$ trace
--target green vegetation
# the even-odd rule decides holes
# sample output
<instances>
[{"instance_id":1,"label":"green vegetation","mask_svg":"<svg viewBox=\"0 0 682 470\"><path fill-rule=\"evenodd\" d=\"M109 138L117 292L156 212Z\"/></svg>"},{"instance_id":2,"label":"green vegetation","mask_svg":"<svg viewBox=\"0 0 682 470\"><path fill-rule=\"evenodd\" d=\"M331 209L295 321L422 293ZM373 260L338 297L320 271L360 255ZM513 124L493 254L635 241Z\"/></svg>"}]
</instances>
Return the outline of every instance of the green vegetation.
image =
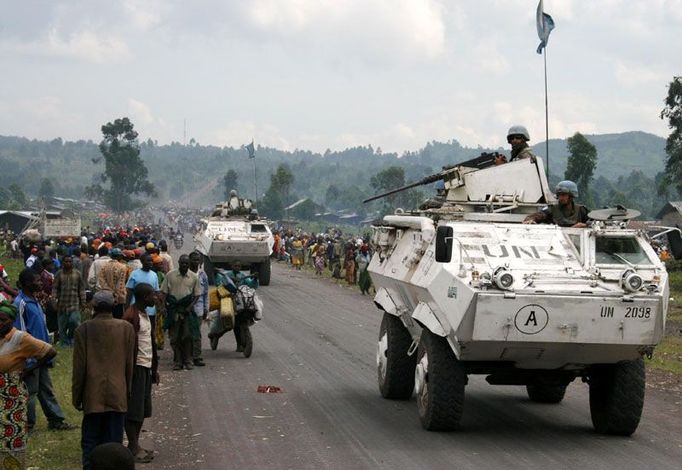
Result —
<instances>
[{"instance_id":1,"label":"green vegetation","mask_svg":"<svg viewBox=\"0 0 682 470\"><path fill-rule=\"evenodd\" d=\"M50 372L58 401L65 415L67 422L79 425L79 429L68 431L51 431L47 429L47 422L38 403L37 408L37 424L28 441L27 466L41 469L60 470L69 470L81 467L81 450L80 446L82 413L76 410L71 403L72 348L56 346L58 353L55 366Z\"/></svg>"},{"instance_id":2,"label":"green vegetation","mask_svg":"<svg viewBox=\"0 0 682 470\"><path fill-rule=\"evenodd\" d=\"M567 167L564 176L566 179L574 181L578 187L579 194L583 196L583 200L587 206L593 206L593 202L590 197L589 188L597 162L597 152L596 147L589 142L582 134L576 133L566 141L570 155L568 158Z\"/></svg>"},{"instance_id":3,"label":"green vegetation","mask_svg":"<svg viewBox=\"0 0 682 470\"><path fill-rule=\"evenodd\" d=\"M238 191L238 175L235 170L229 169L223 178L224 194L224 199L227 200L230 198L230 193L233 189Z\"/></svg>"},{"instance_id":4,"label":"green vegetation","mask_svg":"<svg viewBox=\"0 0 682 470\"><path fill-rule=\"evenodd\" d=\"M671 372L677 375L682 375L682 338L673 336L667 336L655 349L652 359L647 361L647 366L652 368Z\"/></svg>"},{"instance_id":5,"label":"green vegetation","mask_svg":"<svg viewBox=\"0 0 682 470\"><path fill-rule=\"evenodd\" d=\"M149 196L155 196L156 192L153 184L147 180L148 172L147 168L139 156L140 150L137 140L138 135L128 117L117 119L102 126L103 139L99 146L100 151L104 159L105 169L97 178L96 182L86 188L85 195L98 199L114 211L118 213L133 209L141 206L142 202L132 197L141 194ZM98 164L100 159L93 159L94 164ZM109 182L108 188L102 185Z\"/></svg>"},{"instance_id":6,"label":"green vegetation","mask_svg":"<svg viewBox=\"0 0 682 470\"><path fill-rule=\"evenodd\" d=\"M678 193L682 193L682 77L675 77L669 85L668 95L665 100L665 107L661 113L661 119L668 119L669 128L673 130L667 139L665 148L667 156L664 175L660 182L659 190L664 193L668 187L672 186L676 188Z\"/></svg>"}]
</instances>

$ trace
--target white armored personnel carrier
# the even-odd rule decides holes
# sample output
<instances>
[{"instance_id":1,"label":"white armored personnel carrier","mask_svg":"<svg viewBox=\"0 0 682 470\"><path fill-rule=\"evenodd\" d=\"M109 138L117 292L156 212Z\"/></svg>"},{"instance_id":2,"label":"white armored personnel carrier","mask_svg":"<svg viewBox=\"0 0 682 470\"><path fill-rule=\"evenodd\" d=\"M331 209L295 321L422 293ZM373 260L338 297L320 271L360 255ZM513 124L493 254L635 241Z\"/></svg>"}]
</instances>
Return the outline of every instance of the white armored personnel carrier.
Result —
<instances>
[{"instance_id":1,"label":"white armored personnel carrier","mask_svg":"<svg viewBox=\"0 0 682 470\"><path fill-rule=\"evenodd\" d=\"M244 269L248 269L253 273L258 273L259 285L269 285L271 276L270 257L274 243L274 239L267 221L258 217L257 213L250 200L239 198L233 190L230 200L217 205L210 217L202 222L202 231L195 237L196 249L204 256L204 268L210 283L214 284L215 268L231 269L237 263Z\"/></svg>"},{"instance_id":2,"label":"white armored personnel carrier","mask_svg":"<svg viewBox=\"0 0 682 470\"><path fill-rule=\"evenodd\" d=\"M639 213L622 209L593 211L587 228L521 224L526 215L555 202L540 159L524 159L493 167L491 159L482 157L450 168L411 186L443 179L446 191L438 207L386 216L381 225L374 226L373 243L376 251L368 268L376 289L375 304L383 313L377 349L378 382L382 396L392 399L409 399L415 391L421 425L428 430L452 430L458 426L464 406L465 390L469 374L483 374L492 385L525 385L530 401L560 403L570 382L580 378L588 384L592 423L599 433L630 435L635 431L641 418L645 388L644 356L650 355L664 334L668 299L668 277L645 233L626 228L625 220Z\"/></svg>"}]
</instances>

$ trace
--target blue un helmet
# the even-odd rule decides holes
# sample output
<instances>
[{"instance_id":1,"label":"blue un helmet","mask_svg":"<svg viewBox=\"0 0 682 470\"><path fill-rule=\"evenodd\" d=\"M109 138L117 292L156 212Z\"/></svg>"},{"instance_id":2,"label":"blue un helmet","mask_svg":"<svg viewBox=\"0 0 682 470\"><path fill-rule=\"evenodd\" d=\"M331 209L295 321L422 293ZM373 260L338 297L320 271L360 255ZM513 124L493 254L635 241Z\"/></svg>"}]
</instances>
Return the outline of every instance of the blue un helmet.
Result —
<instances>
[{"instance_id":1,"label":"blue un helmet","mask_svg":"<svg viewBox=\"0 0 682 470\"><path fill-rule=\"evenodd\" d=\"M530 140L530 136L528 131L525 126L519 125L512 125L508 131L507 135L507 139L508 143L511 143L511 136L521 135L526 142Z\"/></svg>"},{"instance_id":2,"label":"blue un helmet","mask_svg":"<svg viewBox=\"0 0 682 470\"><path fill-rule=\"evenodd\" d=\"M558 183L555 189L555 194L570 194L574 198L578 198L578 188L575 182L569 180L565 180Z\"/></svg>"},{"instance_id":3,"label":"blue un helmet","mask_svg":"<svg viewBox=\"0 0 682 470\"><path fill-rule=\"evenodd\" d=\"M445 191L445 184L443 180L438 180L435 184L435 188L438 194Z\"/></svg>"}]
</instances>

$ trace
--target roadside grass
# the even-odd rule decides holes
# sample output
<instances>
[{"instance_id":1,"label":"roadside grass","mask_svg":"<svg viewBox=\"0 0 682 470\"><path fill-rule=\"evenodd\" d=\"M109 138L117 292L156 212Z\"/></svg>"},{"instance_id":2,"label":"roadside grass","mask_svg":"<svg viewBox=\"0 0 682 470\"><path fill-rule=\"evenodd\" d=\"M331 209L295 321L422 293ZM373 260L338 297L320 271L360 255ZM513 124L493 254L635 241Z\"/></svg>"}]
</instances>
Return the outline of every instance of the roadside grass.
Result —
<instances>
[{"instance_id":1,"label":"roadside grass","mask_svg":"<svg viewBox=\"0 0 682 470\"><path fill-rule=\"evenodd\" d=\"M51 431L47 429L47 422L38 402L36 407L37 423L28 440L27 467L36 470L71 470L81 467L81 450L80 445L82 413L76 410L71 403L72 349L67 347L55 346L58 352L54 368L50 369L50 374L57 399L64 413L66 422L78 425L78 429L67 431Z\"/></svg>"},{"instance_id":2,"label":"roadside grass","mask_svg":"<svg viewBox=\"0 0 682 470\"><path fill-rule=\"evenodd\" d=\"M656 348L651 360L646 360L647 366L652 368L671 372L682 377L682 338L673 336L666 336L660 344Z\"/></svg>"},{"instance_id":3,"label":"roadside grass","mask_svg":"<svg viewBox=\"0 0 682 470\"><path fill-rule=\"evenodd\" d=\"M652 359L646 361L648 367L673 373L682 377L682 336L680 335L682 328L682 271L674 271L669 273L670 300L667 318L667 326L668 332L661 343L656 347Z\"/></svg>"},{"instance_id":4,"label":"roadside grass","mask_svg":"<svg viewBox=\"0 0 682 470\"><path fill-rule=\"evenodd\" d=\"M669 310L667 318L668 321L676 322L682 324L682 271L669 272L669 280L670 296L673 300L670 301Z\"/></svg>"}]
</instances>

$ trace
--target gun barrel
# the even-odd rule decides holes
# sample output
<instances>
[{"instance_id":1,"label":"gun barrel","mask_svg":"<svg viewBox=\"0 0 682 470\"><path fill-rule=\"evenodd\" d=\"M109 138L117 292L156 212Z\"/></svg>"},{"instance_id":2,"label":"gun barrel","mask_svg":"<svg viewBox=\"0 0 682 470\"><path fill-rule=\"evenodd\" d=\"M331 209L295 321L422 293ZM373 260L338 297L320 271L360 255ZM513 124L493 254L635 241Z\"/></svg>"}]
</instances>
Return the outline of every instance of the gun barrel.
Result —
<instances>
[{"instance_id":1,"label":"gun barrel","mask_svg":"<svg viewBox=\"0 0 682 470\"><path fill-rule=\"evenodd\" d=\"M371 201L385 197L396 193L419 186L431 183L439 180L443 178L443 173L439 173L432 175L428 176L414 183L409 184L371 197L367 199L363 200L363 203L371 202Z\"/></svg>"},{"instance_id":2,"label":"gun barrel","mask_svg":"<svg viewBox=\"0 0 682 470\"><path fill-rule=\"evenodd\" d=\"M443 167L443 171L426 177L416 182L371 197L362 201L365 203L391 195L414 187L431 183L449 178L449 174L453 173L456 168L462 166L473 168L480 169L495 165L497 157L501 155L496 152L490 153L483 153L478 157L453 165Z\"/></svg>"}]
</instances>

